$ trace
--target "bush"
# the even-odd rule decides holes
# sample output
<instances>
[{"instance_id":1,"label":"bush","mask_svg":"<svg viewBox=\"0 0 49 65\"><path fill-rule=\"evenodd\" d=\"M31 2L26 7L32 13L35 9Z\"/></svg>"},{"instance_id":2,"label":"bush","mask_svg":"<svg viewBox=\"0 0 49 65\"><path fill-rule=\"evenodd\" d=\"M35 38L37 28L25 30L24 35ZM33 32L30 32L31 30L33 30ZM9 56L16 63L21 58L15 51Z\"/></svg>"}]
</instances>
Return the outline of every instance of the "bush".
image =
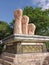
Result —
<instances>
[{"instance_id":1,"label":"bush","mask_svg":"<svg viewBox=\"0 0 49 65\"><path fill-rule=\"evenodd\" d=\"M0 55L3 51L4 49L4 45L6 44L0 44Z\"/></svg>"}]
</instances>

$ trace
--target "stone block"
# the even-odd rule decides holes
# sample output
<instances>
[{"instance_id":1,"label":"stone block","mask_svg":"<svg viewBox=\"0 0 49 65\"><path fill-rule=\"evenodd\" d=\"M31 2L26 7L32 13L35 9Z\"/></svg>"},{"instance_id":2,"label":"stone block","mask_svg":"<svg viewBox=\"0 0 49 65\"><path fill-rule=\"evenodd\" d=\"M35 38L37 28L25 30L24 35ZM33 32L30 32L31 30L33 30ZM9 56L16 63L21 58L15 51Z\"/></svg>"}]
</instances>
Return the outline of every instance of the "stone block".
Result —
<instances>
[{"instance_id":1,"label":"stone block","mask_svg":"<svg viewBox=\"0 0 49 65\"><path fill-rule=\"evenodd\" d=\"M32 23L30 24L28 24L28 34L30 35L34 35L35 33L36 26Z\"/></svg>"},{"instance_id":2,"label":"stone block","mask_svg":"<svg viewBox=\"0 0 49 65\"><path fill-rule=\"evenodd\" d=\"M16 10L15 10L14 14L15 20L14 30L14 34L21 34L22 32L21 28L21 24L22 14L22 10L20 9Z\"/></svg>"},{"instance_id":3,"label":"stone block","mask_svg":"<svg viewBox=\"0 0 49 65\"><path fill-rule=\"evenodd\" d=\"M22 17L22 22L21 20L22 24L22 34L28 34L28 27L29 17L25 15Z\"/></svg>"}]
</instances>

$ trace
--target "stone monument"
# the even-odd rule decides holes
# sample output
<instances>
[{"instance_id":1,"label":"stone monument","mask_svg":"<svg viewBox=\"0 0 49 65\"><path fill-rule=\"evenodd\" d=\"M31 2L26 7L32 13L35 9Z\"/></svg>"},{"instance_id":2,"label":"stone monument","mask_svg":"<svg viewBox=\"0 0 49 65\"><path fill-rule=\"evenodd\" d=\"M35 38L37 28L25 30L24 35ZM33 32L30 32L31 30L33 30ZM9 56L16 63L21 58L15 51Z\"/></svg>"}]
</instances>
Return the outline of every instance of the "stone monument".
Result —
<instances>
[{"instance_id":1,"label":"stone monument","mask_svg":"<svg viewBox=\"0 0 49 65\"><path fill-rule=\"evenodd\" d=\"M35 24L31 23L29 23L29 17L25 15L23 15L23 11L20 9L14 11L15 22L14 31L13 35L10 36L2 40L4 44L5 43L6 44L6 48L4 52L1 54L0 59L0 64L5 65L45 65L46 64L49 65L49 53L47 53L45 44L44 43L44 42L49 41L49 37L46 36L34 35L35 34L35 30L36 28ZM48 60L47 58L48 56ZM45 64L43 63L45 62ZM46 63L45 61L46 60Z\"/></svg>"}]
</instances>

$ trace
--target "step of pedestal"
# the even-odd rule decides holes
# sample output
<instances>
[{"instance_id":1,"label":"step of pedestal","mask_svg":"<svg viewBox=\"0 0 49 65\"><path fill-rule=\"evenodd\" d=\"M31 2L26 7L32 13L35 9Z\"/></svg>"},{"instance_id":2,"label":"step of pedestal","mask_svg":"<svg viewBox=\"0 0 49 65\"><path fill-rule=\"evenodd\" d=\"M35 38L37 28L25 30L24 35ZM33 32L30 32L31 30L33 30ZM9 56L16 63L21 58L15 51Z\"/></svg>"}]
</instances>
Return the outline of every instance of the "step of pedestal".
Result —
<instances>
[{"instance_id":1,"label":"step of pedestal","mask_svg":"<svg viewBox=\"0 0 49 65\"><path fill-rule=\"evenodd\" d=\"M14 63L1 59L0 60L0 64L3 65L12 65Z\"/></svg>"},{"instance_id":2,"label":"step of pedestal","mask_svg":"<svg viewBox=\"0 0 49 65\"><path fill-rule=\"evenodd\" d=\"M2 56L2 59L10 62L13 62L14 58L6 56Z\"/></svg>"},{"instance_id":3,"label":"step of pedestal","mask_svg":"<svg viewBox=\"0 0 49 65\"><path fill-rule=\"evenodd\" d=\"M14 57L15 59L15 54L7 53L9 52L5 52L1 54L0 57L0 64L5 65L12 65L13 63Z\"/></svg>"},{"instance_id":4,"label":"step of pedestal","mask_svg":"<svg viewBox=\"0 0 49 65\"><path fill-rule=\"evenodd\" d=\"M1 54L4 56L13 57L15 57L15 54L6 52L5 52Z\"/></svg>"},{"instance_id":5,"label":"step of pedestal","mask_svg":"<svg viewBox=\"0 0 49 65\"><path fill-rule=\"evenodd\" d=\"M0 58L0 64L3 64L3 59Z\"/></svg>"},{"instance_id":6,"label":"step of pedestal","mask_svg":"<svg viewBox=\"0 0 49 65\"><path fill-rule=\"evenodd\" d=\"M3 65L12 65L14 63L9 62L5 60L4 59Z\"/></svg>"}]
</instances>

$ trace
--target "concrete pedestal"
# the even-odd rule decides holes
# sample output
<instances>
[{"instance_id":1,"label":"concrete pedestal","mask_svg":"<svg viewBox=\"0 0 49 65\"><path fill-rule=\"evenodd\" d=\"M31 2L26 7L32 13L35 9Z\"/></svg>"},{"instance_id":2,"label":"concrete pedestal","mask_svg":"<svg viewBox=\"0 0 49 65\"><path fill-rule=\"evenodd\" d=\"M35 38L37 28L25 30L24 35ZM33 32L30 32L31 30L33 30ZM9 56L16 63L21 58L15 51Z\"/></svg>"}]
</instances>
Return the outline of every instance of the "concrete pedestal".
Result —
<instances>
[{"instance_id":1,"label":"concrete pedestal","mask_svg":"<svg viewBox=\"0 0 49 65\"><path fill-rule=\"evenodd\" d=\"M7 45L6 50L4 51L11 53L17 54L28 53L34 53L32 52L36 53L41 52L46 52L46 47L44 43L26 43L16 42L11 45Z\"/></svg>"}]
</instances>

